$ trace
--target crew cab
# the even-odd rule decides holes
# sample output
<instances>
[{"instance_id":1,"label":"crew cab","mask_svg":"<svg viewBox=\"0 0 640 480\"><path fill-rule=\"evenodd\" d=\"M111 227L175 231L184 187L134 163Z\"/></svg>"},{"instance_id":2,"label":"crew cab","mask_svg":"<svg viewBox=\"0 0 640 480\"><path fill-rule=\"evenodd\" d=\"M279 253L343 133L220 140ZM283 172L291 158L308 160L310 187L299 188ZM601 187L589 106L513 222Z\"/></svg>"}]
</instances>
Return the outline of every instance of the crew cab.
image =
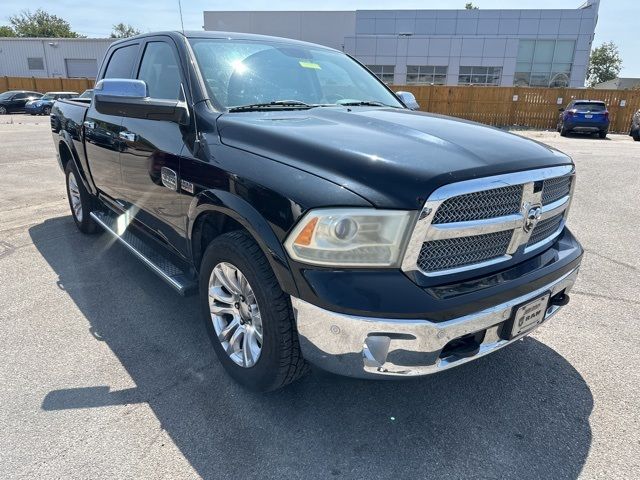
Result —
<instances>
[{"instance_id":1,"label":"crew cab","mask_svg":"<svg viewBox=\"0 0 640 480\"><path fill-rule=\"evenodd\" d=\"M277 389L303 375L309 363L342 375L367 378L408 377L430 374L482 357L527 335L566 305L582 258L583 249L565 225L576 179L572 158L548 146L475 123L411 110L414 99L408 94L396 95L355 59L327 47L280 38L222 32L164 33L140 35L111 44L100 68L92 98L60 100L53 105L51 123L60 166L64 170L71 213L78 228L86 234L102 231L113 236L182 295L197 292L202 318L216 354L229 375L248 388L263 391Z\"/></svg>"}]
</instances>

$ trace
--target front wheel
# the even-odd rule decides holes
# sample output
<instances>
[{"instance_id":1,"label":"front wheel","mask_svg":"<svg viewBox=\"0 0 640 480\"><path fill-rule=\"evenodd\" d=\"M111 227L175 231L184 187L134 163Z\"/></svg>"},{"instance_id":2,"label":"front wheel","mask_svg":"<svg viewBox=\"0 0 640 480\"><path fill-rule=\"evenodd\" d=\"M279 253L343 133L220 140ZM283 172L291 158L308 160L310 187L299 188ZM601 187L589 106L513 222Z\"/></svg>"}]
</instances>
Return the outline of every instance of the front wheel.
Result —
<instances>
[{"instance_id":1,"label":"front wheel","mask_svg":"<svg viewBox=\"0 0 640 480\"><path fill-rule=\"evenodd\" d=\"M248 233L236 230L220 236L211 242L204 253L200 271L200 298L203 320L217 356L228 374L245 387L255 391L269 391L278 389L302 376L308 369L300 351L294 316L289 297L282 290L266 258L259 247Z\"/></svg>"},{"instance_id":2,"label":"front wheel","mask_svg":"<svg viewBox=\"0 0 640 480\"><path fill-rule=\"evenodd\" d=\"M633 130L631 135L634 141L640 141L640 127L634 131Z\"/></svg>"},{"instance_id":3,"label":"front wheel","mask_svg":"<svg viewBox=\"0 0 640 480\"><path fill-rule=\"evenodd\" d=\"M0 115L4 115L7 114L7 110L6 107L2 106L0 106Z\"/></svg>"},{"instance_id":4,"label":"front wheel","mask_svg":"<svg viewBox=\"0 0 640 480\"><path fill-rule=\"evenodd\" d=\"M90 212L95 205L95 200L85 188L78 173L73 161L69 160L65 168L67 194L73 219L81 233L92 234L98 232L98 226L94 220L90 217Z\"/></svg>"},{"instance_id":5,"label":"front wheel","mask_svg":"<svg viewBox=\"0 0 640 480\"><path fill-rule=\"evenodd\" d=\"M47 106L43 108L42 113L43 115L48 116L50 114L51 110L51 108Z\"/></svg>"}]
</instances>

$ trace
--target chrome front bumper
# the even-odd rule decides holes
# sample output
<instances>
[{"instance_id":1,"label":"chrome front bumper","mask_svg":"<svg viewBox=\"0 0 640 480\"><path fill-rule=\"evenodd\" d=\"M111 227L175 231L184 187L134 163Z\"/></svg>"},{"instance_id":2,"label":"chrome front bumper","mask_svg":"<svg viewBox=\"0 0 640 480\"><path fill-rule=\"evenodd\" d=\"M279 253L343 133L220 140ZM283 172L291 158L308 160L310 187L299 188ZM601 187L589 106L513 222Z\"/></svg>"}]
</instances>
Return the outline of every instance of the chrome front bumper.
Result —
<instances>
[{"instance_id":1,"label":"chrome front bumper","mask_svg":"<svg viewBox=\"0 0 640 480\"><path fill-rule=\"evenodd\" d=\"M375 318L346 315L328 311L292 296L292 302L296 318L300 344L304 357L310 362L323 369L346 376L366 378L385 376L416 376L430 374L468 362L499 349L532 332L535 328L513 339L505 340L500 337L501 327L511 318L514 308L547 292L553 296L561 292L569 293L579 272L578 267L552 283L528 294L488 309L440 323L421 319L412 320ZM442 358L441 351L451 341L470 334L485 331L484 337L475 355L462 357L453 355ZM561 308L552 304L547 310L543 323Z\"/></svg>"}]
</instances>

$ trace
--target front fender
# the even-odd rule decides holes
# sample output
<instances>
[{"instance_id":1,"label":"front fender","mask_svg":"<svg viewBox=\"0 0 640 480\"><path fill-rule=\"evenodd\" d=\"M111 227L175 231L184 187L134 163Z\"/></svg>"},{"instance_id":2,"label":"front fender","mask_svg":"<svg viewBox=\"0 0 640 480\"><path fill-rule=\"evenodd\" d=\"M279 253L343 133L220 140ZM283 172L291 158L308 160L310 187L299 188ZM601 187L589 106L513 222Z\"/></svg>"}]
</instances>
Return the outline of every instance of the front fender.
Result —
<instances>
[{"instance_id":1,"label":"front fender","mask_svg":"<svg viewBox=\"0 0 640 480\"><path fill-rule=\"evenodd\" d=\"M193 237L193 229L200 216L209 212L221 213L231 218L240 224L250 233L265 255L284 292L298 296L298 291L292 276L287 256L281 242L276 235L268 221L250 204L242 198L227 191L213 189L202 192L192 200L188 211L188 220L187 233L191 244Z\"/></svg>"}]
</instances>

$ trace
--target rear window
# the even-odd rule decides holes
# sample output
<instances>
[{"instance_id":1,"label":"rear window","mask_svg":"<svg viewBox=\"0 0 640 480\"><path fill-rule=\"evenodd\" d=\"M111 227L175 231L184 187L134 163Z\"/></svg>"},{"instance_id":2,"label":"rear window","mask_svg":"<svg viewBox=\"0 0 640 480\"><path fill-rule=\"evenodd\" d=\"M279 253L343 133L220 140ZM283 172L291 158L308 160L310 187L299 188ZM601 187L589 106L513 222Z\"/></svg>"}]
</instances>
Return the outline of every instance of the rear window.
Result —
<instances>
[{"instance_id":1,"label":"rear window","mask_svg":"<svg viewBox=\"0 0 640 480\"><path fill-rule=\"evenodd\" d=\"M132 78L132 73L133 67L138 51L138 44L135 44L116 49L110 59L103 78Z\"/></svg>"},{"instance_id":2,"label":"rear window","mask_svg":"<svg viewBox=\"0 0 640 480\"><path fill-rule=\"evenodd\" d=\"M606 107L604 103L590 102L577 102L574 106L574 108L580 111L590 111L594 112L605 111Z\"/></svg>"}]
</instances>

